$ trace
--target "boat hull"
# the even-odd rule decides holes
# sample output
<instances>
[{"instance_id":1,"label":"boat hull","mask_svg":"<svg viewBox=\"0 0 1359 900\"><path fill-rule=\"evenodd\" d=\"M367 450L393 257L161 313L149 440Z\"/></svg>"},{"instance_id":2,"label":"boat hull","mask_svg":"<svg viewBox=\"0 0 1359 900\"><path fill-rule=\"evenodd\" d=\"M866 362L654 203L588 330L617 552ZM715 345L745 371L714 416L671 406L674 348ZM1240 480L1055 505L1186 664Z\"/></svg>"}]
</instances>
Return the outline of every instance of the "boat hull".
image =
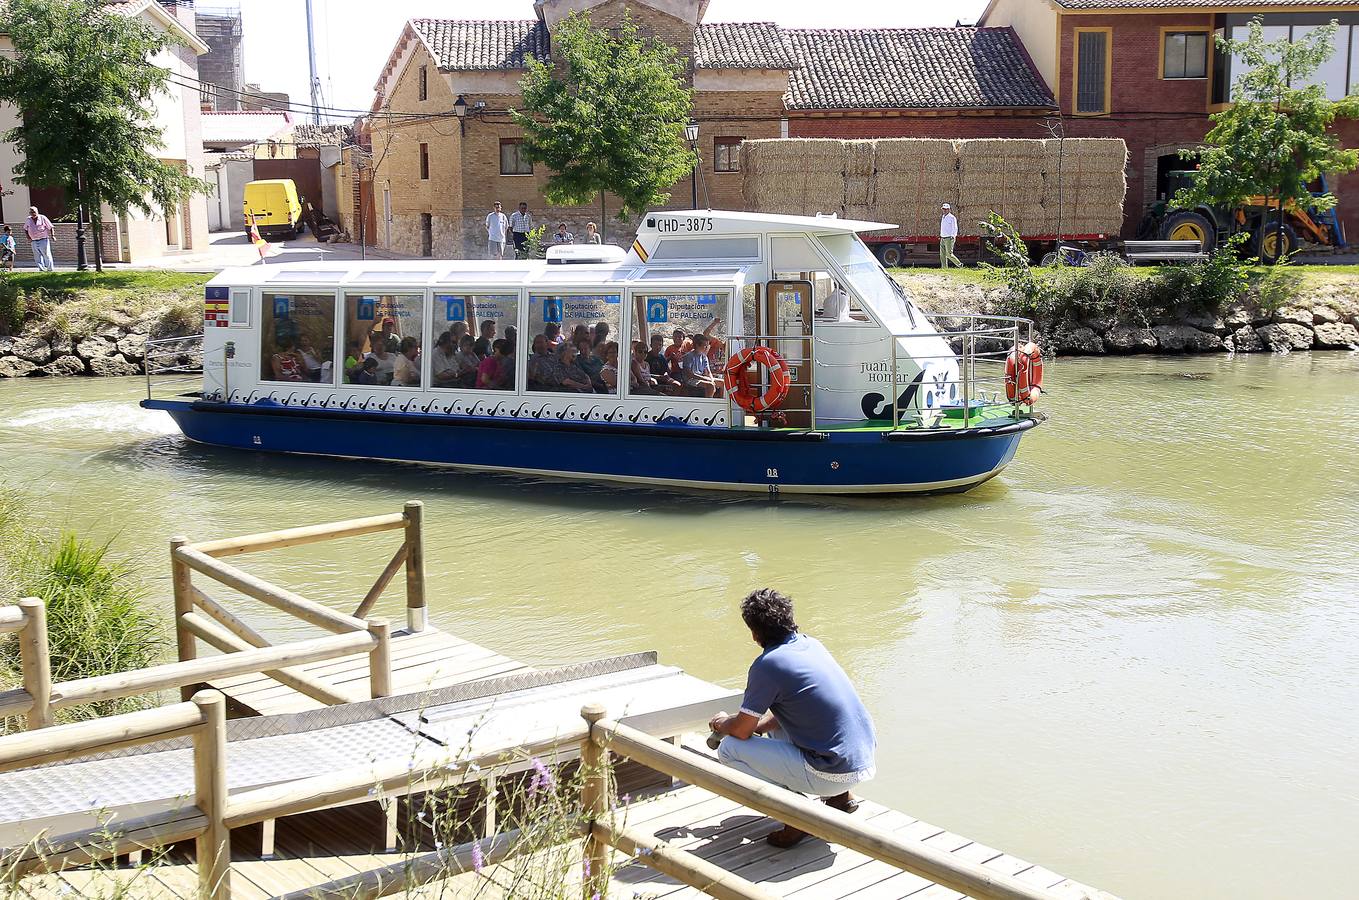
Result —
<instances>
[{"instance_id":1,"label":"boat hull","mask_svg":"<svg viewBox=\"0 0 1359 900\"><path fill-rule=\"evenodd\" d=\"M287 408L275 406L233 406L195 401L145 400L143 407L167 411L187 438L204 444L250 450L418 463L474 470L652 485L748 492L845 494L964 491L997 475L1013 459L1023 432L1037 423L1028 419L982 430L919 432L850 431L810 432L526 420L483 417Z\"/></svg>"}]
</instances>

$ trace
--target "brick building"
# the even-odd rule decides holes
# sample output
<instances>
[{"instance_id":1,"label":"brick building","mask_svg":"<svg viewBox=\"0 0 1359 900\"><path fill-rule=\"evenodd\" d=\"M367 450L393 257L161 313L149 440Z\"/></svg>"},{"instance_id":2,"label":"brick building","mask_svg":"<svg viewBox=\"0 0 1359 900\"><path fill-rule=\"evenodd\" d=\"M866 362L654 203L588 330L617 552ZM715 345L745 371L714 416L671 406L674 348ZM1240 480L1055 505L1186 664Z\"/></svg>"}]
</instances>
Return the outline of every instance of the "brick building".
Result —
<instances>
[{"instance_id":1,"label":"brick building","mask_svg":"<svg viewBox=\"0 0 1359 900\"><path fill-rule=\"evenodd\" d=\"M899 133L906 118L919 133L959 133L957 129L1006 127L1032 134L1037 117L1051 110L1053 99L1011 29L910 29L841 31L783 29L773 23L704 23L707 0L538 0L536 21L413 20L407 24L378 81L372 128L373 191L377 212L375 243L398 251L442 256L478 255L484 243L483 221L494 199L510 210L526 200L541 224L564 219L579 233L587 220L603 221L599 207L548 209L541 195L546 173L534 170L517 154L521 134L509 118L528 59L551 60L551 28L573 10L588 9L594 24L607 27L629 12L641 31L671 43L687 61L702 160L698 205L740 209L743 190L737 151L742 140L785 136ZM670 208L688 208L695 192L688 177L674 186ZM631 235L609 220L609 241L626 244ZM468 113L462 124L448 116L461 96ZM388 114L428 113L440 117L422 121Z\"/></svg>"},{"instance_id":2,"label":"brick building","mask_svg":"<svg viewBox=\"0 0 1359 900\"><path fill-rule=\"evenodd\" d=\"M1208 116L1229 101L1231 83L1239 74L1240 62L1215 51L1215 35L1243 36L1250 19L1260 17L1268 39L1301 34L1334 18L1340 22L1334 57L1317 76L1334 100L1359 87L1359 3L1329 0L1277 3L1264 0L1009 0L992 0L979 24L1011 28L1022 41L1035 68L1057 101L1067 137L1123 137L1129 148L1128 195L1125 204L1125 235L1135 231L1146 205L1166 193L1166 172L1186 166L1179 152L1197 147L1210 127ZM1359 235L1359 175L1344 175L1334 189L1341 200L1340 213L1348 234ZM1346 146L1359 146L1359 123L1342 119L1335 128Z\"/></svg>"}]
</instances>

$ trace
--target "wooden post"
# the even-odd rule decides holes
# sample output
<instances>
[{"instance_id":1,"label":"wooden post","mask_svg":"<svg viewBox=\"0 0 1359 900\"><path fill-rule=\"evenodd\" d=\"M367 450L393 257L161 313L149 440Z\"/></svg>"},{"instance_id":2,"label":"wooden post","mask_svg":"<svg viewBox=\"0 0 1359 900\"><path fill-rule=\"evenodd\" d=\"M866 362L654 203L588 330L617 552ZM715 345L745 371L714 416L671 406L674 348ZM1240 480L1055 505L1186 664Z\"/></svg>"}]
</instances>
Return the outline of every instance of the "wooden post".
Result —
<instances>
[{"instance_id":1,"label":"wooden post","mask_svg":"<svg viewBox=\"0 0 1359 900\"><path fill-rule=\"evenodd\" d=\"M391 629L390 620L384 617L375 617L367 620L369 634L376 639L376 643L369 653L370 683L370 697L375 698L392 696L392 662L390 633Z\"/></svg>"},{"instance_id":2,"label":"wooden post","mask_svg":"<svg viewBox=\"0 0 1359 900\"><path fill-rule=\"evenodd\" d=\"M53 724L53 711L51 705L51 689L52 685L49 647L44 602L37 598L19 599L18 604L24 615L24 623L19 635L23 686L32 698L32 705L27 714L27 724L29 731Z\"/></svg>"},{"instance_id":3,"label":"wooden post","mask_svg":"<svg viewBox=\"0 0 1359 900\"><path fill-rule=\"evenodd\" d=\"M594 822L603 820L608 813L608 774L607 766L608 752L592 739L596 723L605 717L607 710L602 704L592 703L582 707L581 715L591 731L582 743L580 764L583 775L581 803L588 827L583 845L583 897L587 900L607 900L609 847L593 831Z\"/></svg>"},{"instance_id":4,"label":"wooden post","mask_svg":"<svg viewBox=\"0 0 1359 900\"><path fill-rule=\"evenodd\" d=\"M407 628L412 632L424 631L427 626L428 620L425 592L425 566L422 539L423 502L417 501L408 501L404 508L405 525L406 565Z\"/></svg>"},{"instance_id":5,"label":"wooden post","mask_svg":"<svg viewBox=\"0 0 1359 900\"><path fill-rule=\"evenodd\" d=\"M178 655L180 661L195 659L197 655L195 638L193 634L181 620L182 616L193 611L193 597L191 587L191 570L175 556L175 551L188 542L186 538L177 536L171 539L170 544L175 621L175 627ZM181 700L188 701L194 692L192 686L183 686L181 690Z\"/></svg>"},{"instance_id":6,"label":"wooden post","mask_svg":"<svg viewBox=\"0 0 1359 900\"><path fill-rule=\"evenodd\" d=\"M231 895L230 878L230 832L226 825L228 796L227 781L225 698L220 691L204 690L195 693L192 699L201 712L204 724L194 732L195 804L207 820L206 828L196 841L196 860L199 876L199 895L206 900L229 900Z\"/></svg>"}]
</instances>

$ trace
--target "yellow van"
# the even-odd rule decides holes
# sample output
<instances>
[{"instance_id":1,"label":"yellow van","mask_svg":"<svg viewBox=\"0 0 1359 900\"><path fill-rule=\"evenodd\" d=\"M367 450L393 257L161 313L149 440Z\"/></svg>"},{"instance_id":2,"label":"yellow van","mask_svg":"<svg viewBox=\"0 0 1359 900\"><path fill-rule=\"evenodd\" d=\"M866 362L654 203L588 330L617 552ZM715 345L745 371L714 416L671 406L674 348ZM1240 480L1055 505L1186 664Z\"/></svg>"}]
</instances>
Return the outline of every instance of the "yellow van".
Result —
<instances>
[{"instance_id":1,"label":"yellow van","mask_svg":"<svg viewBox=\"0 0 1359 900\"><path fill-rule=\"evenodd\" d=\"M247 235L253 220L263 238L280 237L285 240L294 239L301 228L302 209L295 183L292 179L268 179L248 182L244 188L244 207Z\"/></svg>"}]
</instances>

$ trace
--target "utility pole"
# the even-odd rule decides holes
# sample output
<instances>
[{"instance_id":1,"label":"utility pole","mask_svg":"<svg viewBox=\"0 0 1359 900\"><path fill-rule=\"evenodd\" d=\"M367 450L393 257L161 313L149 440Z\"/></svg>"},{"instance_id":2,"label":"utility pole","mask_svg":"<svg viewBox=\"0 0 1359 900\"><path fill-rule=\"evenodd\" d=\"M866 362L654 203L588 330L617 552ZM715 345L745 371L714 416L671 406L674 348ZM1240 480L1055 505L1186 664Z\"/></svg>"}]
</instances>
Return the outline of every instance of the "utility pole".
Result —
<instances>
[{"instance_id":1,"label":"utility pole","mask_svg":"<svg viewBox=\"0 0 1359 900\"><path fill-rule=\"evenodd\" d=\"M313 0L307 0L305 4L309 70L310 76L310 101L312 108L312 119L315 124L320 125L322 121L320 106L320 84L317 69L313 22Z\"/></svg>"}]
</instances>

